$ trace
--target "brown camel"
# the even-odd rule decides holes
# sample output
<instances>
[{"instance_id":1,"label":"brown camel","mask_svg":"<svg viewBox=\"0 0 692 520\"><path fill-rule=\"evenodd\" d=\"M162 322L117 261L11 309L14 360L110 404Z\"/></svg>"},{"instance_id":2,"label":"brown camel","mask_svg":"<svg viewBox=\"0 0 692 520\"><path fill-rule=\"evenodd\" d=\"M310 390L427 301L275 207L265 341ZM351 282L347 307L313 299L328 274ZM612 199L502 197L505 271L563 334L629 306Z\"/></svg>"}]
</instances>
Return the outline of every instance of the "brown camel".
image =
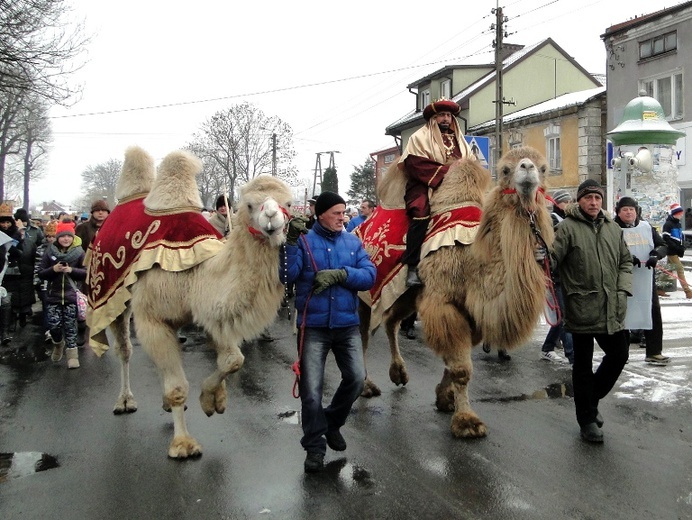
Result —
<instances>
[{"instance_id":1,"label":"brown camel","mask_svg":"<svg viewBox=\"0 0 692 520\"><path fill-rule=\"evenodd\" d=\"M513 349L529 339L544 308L546 285L544 265L536 261L535 252L539 245L551 246L553 238L552 222L546 207L543 183L548 168L544 157L534 149L525 147L511 150L498 162L498 185L486 194L490 181L489 173L474 160L462 159L451 166L444 181L431 197L432 217L460 204L482 207L482 216L471 245L455 243L438 248L425 256L418 267L424 287L407 289L387 308L380 310L391 351L390 378L397 385L409 382L406 367L398 346L397 333L400 321L418 309L427 345L446 363L443 377L436 389L436 407L442 411L454 411L450 428L454 437L484 437L487 433L487 427L471 408L468 396L468 387L473 371L471 348L483 341L497 348ZM404 173L394 165L385 175L378 192L382 207L403 207ZM369 305L361 305L361 329L365 351L372 324L379 325L379 319L374 321ZM380 389L368 377L363 394L366 398L381 394Z\"/></svg>"}]
</instances>

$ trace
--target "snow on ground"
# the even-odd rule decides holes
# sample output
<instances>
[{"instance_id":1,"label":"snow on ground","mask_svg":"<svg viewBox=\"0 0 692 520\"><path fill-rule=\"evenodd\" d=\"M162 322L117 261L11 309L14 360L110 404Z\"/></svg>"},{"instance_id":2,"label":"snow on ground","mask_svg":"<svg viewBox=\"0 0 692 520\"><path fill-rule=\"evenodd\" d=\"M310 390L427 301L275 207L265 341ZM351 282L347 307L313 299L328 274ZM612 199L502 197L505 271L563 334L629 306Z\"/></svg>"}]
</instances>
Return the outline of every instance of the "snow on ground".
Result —
<instances>
[{"instance_id":1,"label":"snow on ground","mask_svg":"<svg viewBox=\"0 0 692 520\"><path fill-rule=\"evenodd\" d=\"M645 350L636 344L630 345L630 358L612 394L615 398L630 399L639 399L664 405L692 406L692 299L686 299L683 291L679 289L660 298L664 338L664 355L670 356L671 360L667 366L657 366L644 362ZM549 328L543 319L534 332L534 340L542 341ZM598 366L604 353L596 346L594 354L594 369ZM671 341L676 341L674 346L666 345Z\"/></svg>"}]
</instances>

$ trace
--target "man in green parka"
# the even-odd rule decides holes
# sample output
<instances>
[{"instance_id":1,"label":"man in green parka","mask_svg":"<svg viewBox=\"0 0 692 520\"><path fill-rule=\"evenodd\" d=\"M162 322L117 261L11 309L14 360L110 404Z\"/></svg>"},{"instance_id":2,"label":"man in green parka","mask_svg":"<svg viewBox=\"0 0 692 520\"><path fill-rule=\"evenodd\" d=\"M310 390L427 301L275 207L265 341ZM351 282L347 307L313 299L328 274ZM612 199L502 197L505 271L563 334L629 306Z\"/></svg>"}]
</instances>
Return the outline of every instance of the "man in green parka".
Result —
<instances>
[{"instance_id":1,"label":"man in green parka","mask_svg":"<svg viewBox=\"0 0 692 520\"><path fill-rule=\"evenodd\" d=\"M557 227L553 255L558 267L565 300L565 327L572 333L574 346L573 385L576 414L582 438L590 442L603 443L603 419L598 410L598 404L612 389L627 361L629 348L624 328L627 300L632 290L632 258L623 238L622 230L602 208L604 193L598 182L588 178L578 186L577 203L567 207L565 220ZM594 345L594 338L605 355L595 373L592 368Z\"/></svg>"}]
</instances>

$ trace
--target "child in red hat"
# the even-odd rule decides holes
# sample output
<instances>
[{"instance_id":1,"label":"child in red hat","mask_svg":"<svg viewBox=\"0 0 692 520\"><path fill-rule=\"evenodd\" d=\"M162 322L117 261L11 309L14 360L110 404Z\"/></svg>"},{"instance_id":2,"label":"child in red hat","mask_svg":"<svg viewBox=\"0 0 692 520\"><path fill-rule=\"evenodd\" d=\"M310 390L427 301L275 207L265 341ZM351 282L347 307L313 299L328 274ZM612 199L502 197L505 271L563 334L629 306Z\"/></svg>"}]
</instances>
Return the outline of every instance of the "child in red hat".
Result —
<instances>
[{"instance_id":1,"label":"child in red hat","mask_svg":"<svg viewBox=\"0 0 692 520\"><path fill-rule=\"evenodd\" d=\"M42 258L38 274L39 278L48 281L46 297L49 330L53 346L51 359L56 362L62 359L64 349L68 368L79 368L77 341L77 281L86 280L86 270L83 266L84 252L81 246L81 241L74 233L74 222L63 222L58 223L54 242L48 246Z\"/></svg>"}]
</instances>

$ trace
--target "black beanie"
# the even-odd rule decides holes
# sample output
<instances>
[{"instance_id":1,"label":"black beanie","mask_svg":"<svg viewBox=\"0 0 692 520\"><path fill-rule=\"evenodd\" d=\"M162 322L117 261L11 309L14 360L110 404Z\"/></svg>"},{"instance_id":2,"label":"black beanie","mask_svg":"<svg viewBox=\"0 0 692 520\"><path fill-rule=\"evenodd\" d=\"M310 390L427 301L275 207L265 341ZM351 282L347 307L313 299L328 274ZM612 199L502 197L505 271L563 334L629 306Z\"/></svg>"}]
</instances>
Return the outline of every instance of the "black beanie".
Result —
<instances>
[{"instance_id":1,"label":"black beanie","mask_svg":"<svg viewBox=\"0 0 692 520\"><path fill-rule=\"evenodd\" d=\"M624 207L633 207L636 211L639 207L637 201L631 197L624 197L620 198L616 205L616 213L619 213L620 209Z\"/></svg>"},{"instance_id":2,"label":"black beanie","mask_svg":"<svg viewBox=\"0 0 692 520\"><path fill-rule=\"evenodd\" d=\"M14 216L15 220L20 219L18 220L22 220L26 225L29 221L29 216L27 210L23 208L18 208L15 213Z\"/></svg>"},{"instance_id":3,"label":"black beanie","mask_svg":"<svg viewBox=\"0 0 692 520\"><path fill-rule=\"evenodd\" d=\"M591 193L595 193L599 194L604 199L604 193L602 188L600 184L596 181L592 179L587 179L580 184L578 188L577 195L577 202L584 196Z\"/></svg>"},{"instance_id":4,"label":"black beanie","mask_svg":"<svg viewBox=\"0 0 692 520\"><path fill-rule=\"evenodd\" d=\"M346 204L343 198L337 194L329 191L325 191L320 194L317 198L315 204L315 217L320 215L334 206L338 204Z\"/></svg>"}]
</instances>

